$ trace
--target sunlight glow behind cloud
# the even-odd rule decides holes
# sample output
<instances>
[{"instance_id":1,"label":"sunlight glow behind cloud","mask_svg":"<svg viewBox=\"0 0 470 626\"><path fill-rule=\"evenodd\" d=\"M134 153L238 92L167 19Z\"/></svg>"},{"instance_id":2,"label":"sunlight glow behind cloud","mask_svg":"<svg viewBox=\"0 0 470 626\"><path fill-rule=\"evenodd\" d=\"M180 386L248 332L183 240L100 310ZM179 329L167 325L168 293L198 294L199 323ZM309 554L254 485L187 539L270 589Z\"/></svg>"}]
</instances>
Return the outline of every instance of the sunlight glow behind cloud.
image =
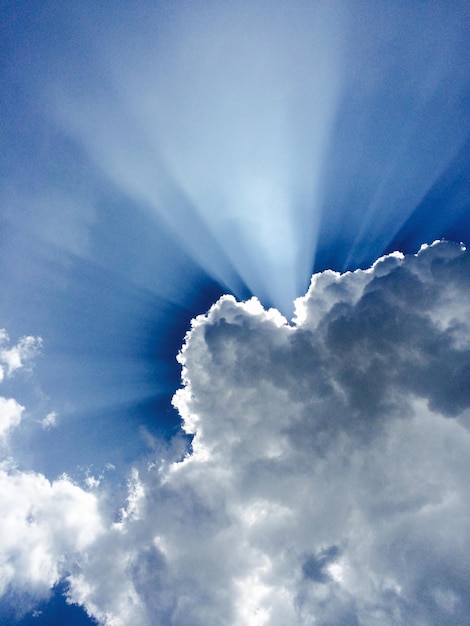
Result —
<instances>
[{"instance_id":1,"label":"sunlight glow behind cloud","mask_svg":"<svg viewBox=\"0 0 470 626\"><path fill-rule=\"evenodd\" d=\"M371 263L386 248L463 145L470 129L470 123L460 106L467 84L467 68L458 67L466 46L459 7L444 16L424 5L384 12L372 6L344 3L288 4L216 6L203 3L182 12L170 9L150 15L144 24L136 14L126 28L118 27L112 35L98 26L88 33L97 59L91 89L80 93L67 85L67 77L61 77L48 98L56 119L81 145L100 169L124 194L152 210L173 231L183 247L206 271L237 295L244 285L264 301L291 315L293 299L304 291L314 264L319 236L331 237L324 225L327 219L345 238L343 268Z\"/></svg>"},{"instance_id":2,"label":"sunlight glow behind cloud","mask_svg":"<svg viewBox=\"0 0 470 626\"><path fill-rule=\"evenodd\" d=\"M159 32L165 43L145 32L124 41L103 62L113 91L93 99L60 93L54 106L65 127L79 138L101 169L130 196L142 200L173 228L185 247L203 267L237 294L237 275L260 299L290 313L293 299L304 290L311 273L322 200L321 176L340 87L341 59L341 15L338 8L298 6L295 12L274 4L268 12L261 4L259 8L192 9L174 21L170 39L164 23Z\"/></svg>"}]
</instances>

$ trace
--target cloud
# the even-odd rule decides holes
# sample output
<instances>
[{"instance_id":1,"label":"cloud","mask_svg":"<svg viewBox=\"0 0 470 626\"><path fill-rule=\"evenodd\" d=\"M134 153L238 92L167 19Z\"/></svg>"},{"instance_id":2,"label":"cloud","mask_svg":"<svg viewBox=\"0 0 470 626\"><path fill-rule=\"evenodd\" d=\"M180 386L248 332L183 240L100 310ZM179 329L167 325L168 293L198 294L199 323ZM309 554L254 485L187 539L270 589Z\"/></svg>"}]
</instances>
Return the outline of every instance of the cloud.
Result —
<instances>
[{"instance_id":1,"label":"cloud","mask_svg":"<svg viewBox=\"0 0 470 626\"><path fill-rule=\"evenodd\" d=\"M412 256L392 255L380 259L369 269L343 274L327 272L314 276L307 294L296 302L296 325L290 326L276 310L265 311L255 299L242 303L224 295L207 314L194 319L179 358L183 368L183 386L173 398L193 439L191 453L180 461L180 444L136 464L129 481L127 502L120 506L103 483L86 493L66 479L51 484L39 476L9 473L8 486L15 484L14 501L6 510L16 515L18 529L24 528L32 501L41 513L41 533L28 535L45 563L40 583L47 586L62 576L69 582L69 600L80 603L103 624L111 626L174 624L181 626L320 624L393 625L399 623L456 625L464 623L470 610L469 513L467 478L470 468L470 409L469 254L460 246L440 241ZM21 587L20 571L34 589L34 563L25 557L20 569L15 560L10 582Z\"/></svg>"},{"instance_id":2,"label":"cloud","mask_svg":"<svg viewBox=\"0 0 470 626\"><path fill-rule=\"evenodd\" d=\"M21 368L33 357L39 352L42 344L41 338L29 336L22 337L15 346L9 348L4 345L9 343L9 336L5 329L0 329L0 383L5 375L10 376L17 370Z\"/></svg>"},{"instance_id":3,"label":"cloud","mask_svg":"<svg viewBox=\"0 0 470 626\"><path fill-rule=\"evenodd\" d=\"M19 426L25 409L16 399L0 396L0 488L2 500L0 512L0 595L5 605L11 605L10 611L20 616L34 606L35 602L48 596L51 589L72 567L78 553L83 558L85 549L93 542L101 531L101 522L97 498L76 485L65 475L52 482L40 473L22 471L16 467L13 457L14 452L9 445L9 436L12 430ZM26 366L39 350L42 344L41 338L28 336L20 339L16 345L8 347L9 337L5 330L0 329L0 361L1 381ZM52 412L44 420L44 426L53 425L56 415Z\"/></svg>"},{"instance_id":4,"label":"cloud","mask_svg":"<svg viewBox=\"0 0 470 626\"><path fill-rule=\"evenodd\" d=\"M19 424L24 410L24 406L22 406L13 398L5 398L0 395L0 441L5 441L8 433L11 429Z\"/></svg>"},{"instance_id":5,"label":"cloud","mask_svg":"<svg viewBox=\"0 0 470 626\"><path fill-rule=\"evenodd\" d=\"M458 245L439 243L407 258L396 254L379 260L370 270L341 275L329 272L314 277L308 294L297 302L297 326L290 328L252 304L239 304L229 297L221 299L206 316L196 319L181 356L186 384L174 399L184 418L187 430L194 433L194 456L174 469L168 482L189 485L219 524L206 532L214 538L227 534L225 583L249 581L256 571L264 591L259 603L268 624L314 623L460 623L468 611L469 596L465 591L470 571L459 551L468 549L468 503L464 481L468 465L469 351L468 257ZM236 599L229 624L239 621ZM211 585L220 585L224 579L217 573ZM242 592L238 605L247 604Z\"/></svg>"},{"instance_id":6,"label":"cloud","mask_svg":"<svg viewBox=\"0 0 470 626\"><path fill-rule=\"evenodd\" d=\"M31 358L37 354L41 347L42 342L40 338L29 336L21 338L16 345L8 348L9 336L5 329L0 329L0 383L4 380L5 376L10 377L18 370L25 366ZM5 444L8 434L12 428L18 426L22 418L24 407L13 398L6 398L0 395L0 443Z\"/></svg>"},{"instance_id":7,"label":"cloud","mask_svg":"<svg viewBox=\"0 0 470 626\"><path fill-rule=\"evenodd\" d=\"M45 429L49 429L56 426L57 424L57 414L55 411L51 411L41 420L41 424L44 430Z\"/></svg>"},{"instance_id":8,"label":"cloud","mask_svg":"<svg viewBox=\"0 0 470 626\"><path fill-rule=\"evenodd\" d=\"M65 476L53 482L48 481L42 474L18 471L10 462L3 462L0 467L0 490L2 494L2 511L0 515L0 559L2 563L0 582L0 591L4 593L12 589L17 593L21 591L36 597L46 597L50 589L60 578L65 559L69 565L74 554L83 550L94 541L100 530L100 521L96 498L75 485Z\"/></svg>"},{"instance_id":9,"label":"cloud","mask_svg":"<svg viewBox=\"0 0 470 626\"><path fill-rule=\"evenodd\" d=\"M11 398L8 399L0 395L0 440L4 440L11 428L15 427L20 423L24 407L18 403L15 399Z\"/></svg>"}]
</instances>

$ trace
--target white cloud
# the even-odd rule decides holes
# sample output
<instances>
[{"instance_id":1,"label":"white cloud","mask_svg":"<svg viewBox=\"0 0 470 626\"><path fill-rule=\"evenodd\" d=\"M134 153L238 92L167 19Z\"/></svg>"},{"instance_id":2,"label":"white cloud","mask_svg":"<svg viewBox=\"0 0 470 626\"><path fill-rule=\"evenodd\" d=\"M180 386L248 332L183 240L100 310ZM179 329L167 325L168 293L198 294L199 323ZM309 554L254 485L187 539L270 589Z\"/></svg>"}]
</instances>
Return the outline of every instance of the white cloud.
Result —
<instances>
[{"instance_id":1,"label":"white cloud","mask_svg":"<svg viewBox=\"0 0 470 626\"><path fill-rule=\"evenodd\" d=\"M101 522L96 497L80 489L65 476L51 483L42 474L18 471L5 461L0 467L0 492L2 496L2 505L0 515L0 593L14 592L23 594L30 599L46 598L51 589L70 568L80 551L80 559L86 558L86 550L94 542L101 531Z\"/></svg>"},{"instance_id":2,"label":"white cloud","mask_svg":"<svg viewBox=\"0 0 470 626\"><path fill-rule=\"evenodd\" d=\"M57 424L57 414L55 411L51 411L41 420L41 424L44 430L45 429L49 429L56 426Z\"/></svg>"},{"instance_id":3,"label":"white cloud","mask_svg":"<svg viewBox=\"0 0 470 626\"><path fill-rule=\"evenodd\" d=\"M5 457L14 453L9 447L8 434L19 425L25 408L15 399L0 396L0 441L5 458L0 458L0 491L2 502L0 509L0 597L13 598L13 611L20 615L33 606L35 601L48 596L52 587L75 566L80 553L80 559L86 558L86 550L103 530L97 497L78 488L66 475L52 482L40 473L20 471L15 465L13 459ZM9 340L8 334L2 329L0 335L0 362L5 368L6 375L10 376L25 365L40 350L41 338L23 337L14 347L7 347ZM43 426L51 426L55 421L55 413L51 412L43 421Z\"/></svg>"},{"instance_id":4,"label":"white cloud","mask_svg":"<svg viewBox=\"0 0 470 626\"><path fill-rule=\"evenodd\" d=\"M290 327L274 312L265 312L257 302L239 303L226 295L205 315L195 319L180 356L185 386L174 396L187 431L194 434L193 453L182 462L151 463L145 458L131 476L128 501L114 520L108 498L87 494L65 481L72 516L65 517L63 490L37 477L8 478L19 483L14 496L24 493L44 512L42 534L35 545L44 561L44 586L69 571L70 599L81 603L104 625L250 626L325 625L463 624L470 610L469 522L470 514L467 480L470 469L469 393L470 255L454 244L438 243L413 256L392 255L377 262L371 269L342 275L326 273L313 278L308 294L297 302L297 326ZM7 509L18 512L17 518L25 525L27 505L16 502ZM27 560L21 570L34 585L34 563ZM32 480L41 484L39 501L28 488ZM20 585L16 572L9 579Z\"/></svg>"},{"instance_id":5,"label":"white cloud","mask_svg":"<svg viewBox=\"0 0 470 626\"><path fill-rule=\"evenodd\" d=\"M31 358L35 356L41 348L42 342L41 338L27 336L20 339L16 345L8 348L9 336L5 329L0 329L0 383L4 381L5 376L10 377L19 369L25 366ZM13 398L6 398L0 395L0 443L5 444L9 433L11 429L19 425L25 408Z\"/></svg>"},{"instance_id":6,"label":"white cloud","mask_svg":"<svg viewBox=\"0 0 470 626\"><path fill-rule=\"evenodd\" d=\"M4 346L9 342L9 337L5 329L0 329L0 363L1 367L0 382L5 374L5 369L8 376L12 375L15 371L23 367L27 361L36 355L42 346L42 342L41 338L29 336L22 337L15 346L9 348Z\"/></svg>"},{"instance_id":7,"label":"white cloud","mask_svg":"<svg viewBox=\"0 0 470 626\"><path fill-rule=\"evenodd\" d=\"M4 441L9 431L20 423L24 407L19 404L15 399L11 398L8 399L0 395L0 441Z\"/></svg>"}]
</instances>

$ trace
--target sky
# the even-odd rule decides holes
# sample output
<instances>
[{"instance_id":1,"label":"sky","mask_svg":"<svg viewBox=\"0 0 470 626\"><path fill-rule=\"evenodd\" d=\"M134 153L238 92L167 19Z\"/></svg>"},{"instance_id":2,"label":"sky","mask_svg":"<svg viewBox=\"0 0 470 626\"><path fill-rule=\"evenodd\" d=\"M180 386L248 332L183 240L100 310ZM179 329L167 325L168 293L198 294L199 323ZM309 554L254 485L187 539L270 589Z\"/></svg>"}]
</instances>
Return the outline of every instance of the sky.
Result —
<instances>
[{"instance_id":1,"label":"sky","mask_svg":"<svg viewBox=\"0 0 470 626\"><path fill-rule=\"evenodd\" d=\"M467 483L470 467L470 168L470 8L467 2L271 1L144 1L111 3L8 0L1 4L0 78L0 622L6 626L322 626L463 625L470 614L470 504Z\"/></svg>"}]
</instances>

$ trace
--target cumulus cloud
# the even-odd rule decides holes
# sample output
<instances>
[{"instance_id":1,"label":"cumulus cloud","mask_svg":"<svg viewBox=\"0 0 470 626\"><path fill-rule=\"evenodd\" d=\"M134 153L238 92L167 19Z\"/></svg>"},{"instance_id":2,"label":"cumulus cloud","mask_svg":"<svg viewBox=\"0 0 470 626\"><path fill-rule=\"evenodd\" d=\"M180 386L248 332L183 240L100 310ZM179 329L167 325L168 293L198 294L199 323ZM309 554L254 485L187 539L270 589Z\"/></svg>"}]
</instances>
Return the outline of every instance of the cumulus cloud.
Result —
<instances>
[{"instance_id":1,"label":"cumulus cloud","mask_svg":"<svg viewBox=\"0 0 470 626\"><path fill-rule=\"evenodd\" d=\"M26 336L20 339L16 345L8 348L9 336L5 329L0 329L0 381L2 381L5 375L10 376L17 370L21 368L33 357L37 354L41 347L42 343L41 338L30 336Z\"/></svg>"},{"instance_id":2,"label":"cumulus cloud","mask_svg":"<svg viewBox=\"0 0 470 626\"><path fill-rule=\"evenodd\" d=\"M0 441L5 441L7 435L11 429L20 423L24 407L18 403L14 398L6 398L0 395Z\"/></svg>"},{"instance_id":3,"label":"cumulus cloud","mask_svg":"<svg viewBox=\"0 0 470 626\"><path fill-rule=\"evenodd\" d=\"M0 593L21 592L32 598L46 597L52 586L58 582L64 573L63 567L69 567L78 552L82 553L95 539L100 530L100 520L96 498L75 485L65 476L51 483L42 474L18 471L11 463L3 462L0 466L0 491L2 495L2 509L0 515Z\"/></svg>"},{"instance_id":4,"label":"cumulus cloud","mask_svg":"<svg viewBox=\"0 0 470 626\"><path fill-rule=\"evenodd\" d=\"M228 295L220 299L207 314L194 319L179 357L183 370L183 386L173 399L184 420L184 430L193 435L192 450L181 462L176 450L135 468L129 482L127 503L114 508L96 492L91 495L66 484L73 502L90 513L80 522L63 516L59 486L46 486L42 507L51 507L57 516L44 515L44 535L69 584L69 600L80 603L103 624L110 626L177 624L181 626L338 625L463 624L470 611L469 521L470 517L467 478L470 468L470 398L468 383L470 368L470 255L458 245L441 242L424 248L415 256L392 255L378 260L371 268L342 275L328 271L313 277L307 295L296 302L296 323L291 326L276 310L267 311L255 300L240 304ZM45 584L59 576L53 565L47 566ZM75 550L73 565L57 556ZM26 506L15 505L19 518L26 519ZM31 562L22 571L34 571Z\"/></svg>"},{"instance_id":5,"label":"cumulus cloud","mask_svg":"<svg viewBox=\"0 0 470 626\"><path fill-rule=\"evenodd\" d=\"M3 456L0 460L0 492L2 499L0 510L0 596L7 605L12 604L11 611L20 615L33 606L36 601L49 595L51 588L72 569L79 554L83 560L87 546L94 542L101 531L101 520L97 498L74 484L66 475L52 482L40 473L22 471L16 467L9 444L8 436L12 430L20 424L25 408L16 399L0 396L0 440ZM3 328L0 332L0 361L2 376L10 377L18 370L25 366L38 351L42 343L40 338L24 337L14 346L8 348L9 336ZM52 411L44 420L49 426L54 423L55 415Z\"/></svg>"},{"instance_id":6,"label":"cumulus cloud","mask_svg":"<svg viewBox=\"0 0 470 626\"><path fill-rule=\"evenodd\" d=\"M10 377L18 370L26 365L30 359L36 355L40 348L42 343L41 338L27 336L20 339L16 345L9 347L9 336L5 329L0 329L0 383L4 380L5 376ZM0 395L0 443L5 444L9 432L21 422L24 407L13 398L6 398Z\"/></svg>"}]
</instances>

